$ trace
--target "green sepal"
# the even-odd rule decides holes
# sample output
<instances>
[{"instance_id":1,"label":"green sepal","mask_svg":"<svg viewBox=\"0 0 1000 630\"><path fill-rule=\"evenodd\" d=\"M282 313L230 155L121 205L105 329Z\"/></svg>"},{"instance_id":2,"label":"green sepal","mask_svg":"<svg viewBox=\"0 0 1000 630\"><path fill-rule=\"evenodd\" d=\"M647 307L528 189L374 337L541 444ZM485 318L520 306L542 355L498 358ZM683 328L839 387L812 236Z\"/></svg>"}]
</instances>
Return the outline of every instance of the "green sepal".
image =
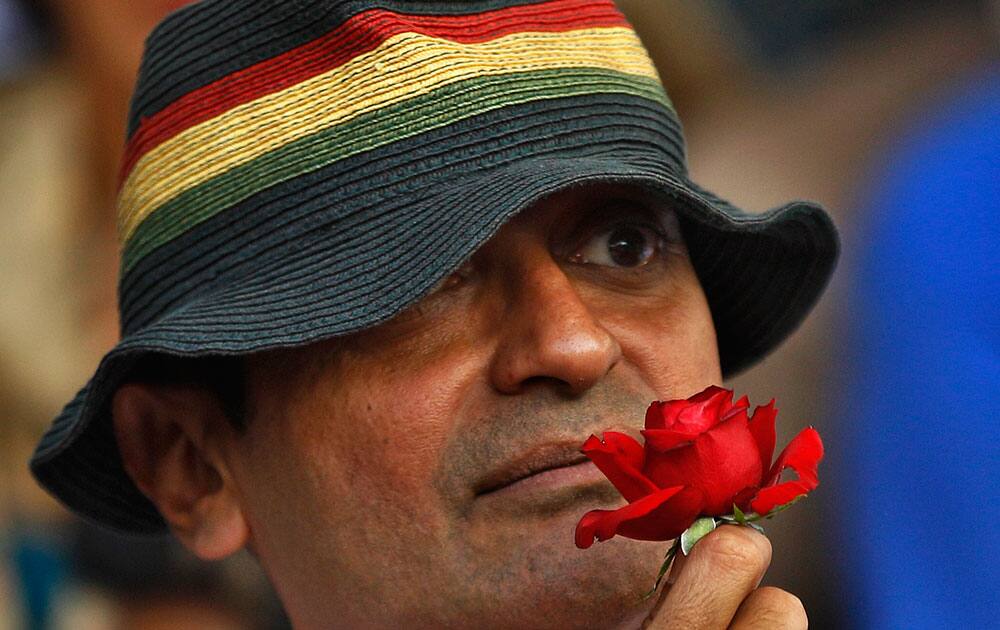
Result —
<instances>
[{"instance_id":1,"label":"green sepal","mask_svg":"<svg viewBox=\"0 0 1000 630\"><path fill-rule=\"evenodd\" d=\"M770 519L775 515L787 509L808 495L806 494L801 494L796 497L787 503L775 507L765 515L764 514L764 518Z\"/></svg>"},{"instance_id":2,"label":"green sepal","mask_svg":"<svg viewBox=\"0 0 1000 630\"><path fill-rule=\"evenodd\" d=\"M715 529L717 524L713 517L704 517L698 519L687 529L681 534L680 541L680 547L683 554L687 556L698 541L707 534Z\"/></svg>"},{"instance_id":3,"label":"green sepal","mask_svg":"<svg viewBox=\"0 0 1000 630\"><path fill-rule=\"evenodd\" d=\"M653 586L651 590L644 594L641 599L644 601L655 593L661 580L670 566L675 556L680 544L680 540L677 538L665 554L665 558Z\"/></svg>"},{"instance_id":4,"label":"green sepal","mask_svg":"<svg viewBox=\"0 0 1000 630\"><path fill-rule=\"evenodd\" d=\"M745 515L735 503L733 503L733 514L735 518L736 522L742 525L747 525L747 520Z\"/></svg>"}]
</instances>

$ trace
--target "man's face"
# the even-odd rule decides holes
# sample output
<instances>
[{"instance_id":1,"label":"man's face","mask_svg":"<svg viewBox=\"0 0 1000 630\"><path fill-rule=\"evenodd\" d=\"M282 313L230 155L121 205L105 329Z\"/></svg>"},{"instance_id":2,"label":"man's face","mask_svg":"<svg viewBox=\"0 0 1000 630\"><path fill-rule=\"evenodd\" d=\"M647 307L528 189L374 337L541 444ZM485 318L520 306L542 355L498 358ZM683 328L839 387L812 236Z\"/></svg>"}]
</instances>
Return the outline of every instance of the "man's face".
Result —
<instances>
[{"instance_id":1,"label":"man's face","mask_svg":"<svg viewBox=\"0 0 1000 630\"><path fill-rule=\"evenodd\" d=\"M568 452L579 448L590 434L614 429L637 436L651 400L686 397L722 379L711 315L669 205L631 187L603 185L576 189L551 196L510 220L463 267L423 300L391 320L367 331L301 348L252 355L249 362L249 429L231 444L229 455L254 549L298 627L394 627L565 628L615 626L643 613L639 598L653 582L667 545L616 538L583 551L574 545L574 525L588 509L621 507L625 501L590 462L556 473L540 474L487 493L492 475L538 446L562 445Z\"/></svg>"}]
</instances>

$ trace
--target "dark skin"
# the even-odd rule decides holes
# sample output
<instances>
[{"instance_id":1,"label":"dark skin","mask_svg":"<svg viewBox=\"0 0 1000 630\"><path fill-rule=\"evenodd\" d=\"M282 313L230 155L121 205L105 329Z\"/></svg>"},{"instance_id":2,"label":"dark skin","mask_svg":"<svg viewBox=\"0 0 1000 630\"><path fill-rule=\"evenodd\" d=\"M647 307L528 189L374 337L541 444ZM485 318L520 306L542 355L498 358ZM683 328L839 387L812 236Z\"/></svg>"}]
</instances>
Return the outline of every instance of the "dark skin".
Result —
<instances>
[{"instance_id":1,"label":"dark skin","mask_svg":"<svg viewBox=\"0 0 1000 630\"><path fill-rule=\"evenodd\" d=\"M249 428L242 434L225 421L218 399L197 386L127 383L113 397L114 422L127 470L164 515L174 534L199 557L214 560L248 547L266 569L296 628L474 627L479 628L805 628L806 617L796 597L775 588L756 588L770 560L770 544L750 528L722 527L705 538L654 598L639 600L652 583L668 544L616 538L582 551L573 544L574 525L586 510L624 506L624 500L603 477L504 496L476 495L483 474L535 444L566 440L581 444L589 434L613 429L637 435L650 400L687 397L722 379L712 318L668 202L625 185L593 185L550 196L510 220L461 267L425 298L387 322L356 334L297 348L250 355L248 367Z\"/></svg>"}]
</instances>

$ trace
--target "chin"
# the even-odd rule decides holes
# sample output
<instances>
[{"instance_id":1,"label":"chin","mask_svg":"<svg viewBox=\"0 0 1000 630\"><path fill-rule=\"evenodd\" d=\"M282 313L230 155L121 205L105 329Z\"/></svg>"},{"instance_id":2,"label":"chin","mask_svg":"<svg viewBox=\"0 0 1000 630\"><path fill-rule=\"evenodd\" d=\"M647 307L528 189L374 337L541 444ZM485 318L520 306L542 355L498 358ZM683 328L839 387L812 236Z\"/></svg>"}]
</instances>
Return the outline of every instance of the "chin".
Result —
<instances>
[{"instance_id":1,"label":"chin","mask_svg":"<svg viewBox=\"0 0 1000 630\"><path fill-rule=\"evenodd\" d=\"M516 550L508 547L505 570L492 572L488 595L493 599L485 605L490 609L483 618L496 617L500 625L488 627L497 629L527 627L542 629L607 628L637 628L655 603L655 597L643 601L642 596L651 588L670 542L655 543L618 538L596 544L587 550L578 549L572 541L573 527L556 537L544 534L532 537L531 528L526 528ZM552 519L564 525L567 520L574 526L579 517L575 515L567 519ZM524 611L524 617L513 618L510 611Z\"/></svg>"}]
</instances>

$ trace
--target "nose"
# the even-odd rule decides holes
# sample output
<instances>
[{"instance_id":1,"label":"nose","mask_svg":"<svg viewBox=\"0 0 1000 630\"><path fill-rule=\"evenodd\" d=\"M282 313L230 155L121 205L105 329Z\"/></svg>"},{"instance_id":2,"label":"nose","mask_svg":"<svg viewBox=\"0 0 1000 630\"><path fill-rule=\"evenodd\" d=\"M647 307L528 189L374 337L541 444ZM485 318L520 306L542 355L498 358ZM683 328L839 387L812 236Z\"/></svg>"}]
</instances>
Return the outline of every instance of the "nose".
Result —
<instances>
[{"instance_id":1,"label":"nose","mask_svg":"<svg viewBox=\"0 0 1000 630\"><path fill-rule=\"evenodd\" d=\"M505 291L506 302L499 333L500 337L490 369L493 385L500 393L519 394L528 382L550 380L558 383L558 387L577 395L587 390L600 380L621 359L621 347L615 338L599 321L580 295L569 277L543 247L532 254L520 256L515 266L508 266Z\"/></svg>"}]
</instances>

